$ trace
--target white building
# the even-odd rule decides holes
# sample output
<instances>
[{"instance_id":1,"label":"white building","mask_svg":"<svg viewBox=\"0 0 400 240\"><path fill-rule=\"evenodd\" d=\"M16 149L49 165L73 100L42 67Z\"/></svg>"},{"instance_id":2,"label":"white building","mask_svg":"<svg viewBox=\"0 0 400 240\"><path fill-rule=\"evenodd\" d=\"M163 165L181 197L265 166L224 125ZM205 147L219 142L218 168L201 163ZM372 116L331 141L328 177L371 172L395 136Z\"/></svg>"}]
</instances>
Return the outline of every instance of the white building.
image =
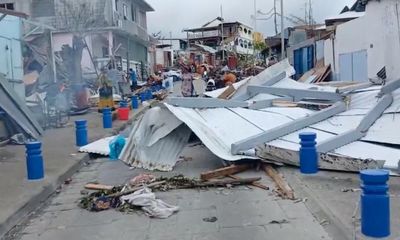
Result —
<instances>
[{"instance_id":1,"label":"white building","mask_svg":"<svg viewBox=\"0 0 400 240\"><path fill-rule=\"evenodd\" d=\"M331 64L334 73L333 77L335 80L348 81L367 81L371 79L377 78L377 73L385 67L388 80L393 80L400 77L400 69L398 66L400 63L400 18L399 14L400 0L384 0L380 1L374 0L361 0L357 2L365 5L365 12L347 12L340 15L335 19L341 24L334 26L337 30L331 35L330 39L326 40L324 50L325 54L325 65ZM326 22L333 22L334 18L329 18ZM342 20L351 20L344 23Z\"/></svg>"}]
</instances>

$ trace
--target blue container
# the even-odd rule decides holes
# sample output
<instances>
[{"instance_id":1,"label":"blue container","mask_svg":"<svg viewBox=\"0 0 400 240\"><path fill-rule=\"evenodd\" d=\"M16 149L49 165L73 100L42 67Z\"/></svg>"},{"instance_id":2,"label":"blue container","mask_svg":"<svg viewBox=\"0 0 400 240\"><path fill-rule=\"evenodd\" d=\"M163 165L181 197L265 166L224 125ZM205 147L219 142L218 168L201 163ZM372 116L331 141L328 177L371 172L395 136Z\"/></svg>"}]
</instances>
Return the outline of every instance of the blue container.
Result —
<instances>
[{"instance_id":1,"label":"blue container","mask_svg":"<svg viewBox=\"0 0 400 240\"><path fill-rule=\"evenodd\" d=\"M142 103L147 100L146 97L147 97L146 92L142 92L141 94L140 92L140 98Z\"/></svg>"},{"instance_id":2,"label":"blue container","mask_svg":"<svg viewBox=\"0 0 400 240\"><path fill-rule=\"evenodd\" d=\"M360 172L360 177L362 181L361 187L363 191L361 195L361 230L363 234L369 237L380 238L386 237L390 235L390 202L388 192L387 194L388 188L387 182L389 179L389 175L388 171L382 170L365 170Z\"/></svg>"},{"instance_id":3,"label":"blue container","mask_svg":"<svg viewBox=\"0 0 400 240\"><path fill-rule=\"evenodd\" d=\"M28 142L25 144L26 150L26 154L27 174L28 180L39 180L44 178L44 166L41 148L41 142Z\"/></svg>"},{"instance_id":4,"label":"blue container","mask_svg":"<svg viewBox=\"0 0 400 240\"><path fill-rule=\"evenodd\" d=\"M110 151L110 155L109 153L110 160L115 161L113 160L118 160L119 156L123 149L125 145L125 138L120 135L111 140L109 145Z\"/></svg>"},{"instance_id":5,"label":"blue container","mask_svg":"<svg viewBox=\"0 0 400 240\"><path fill-rule=\"evenodd\" d=\"M300 140L301 138L300 145L301 145L300 150L300 169L301 173L306 174L314 174L318 172L318 157L316 147L316 133L308 132L304 132L306 133L300 133L299 136Z\"/></svg>"},{"instance_id":6,"label":"blue container","mask_svg":"<svg viewBox=\"0 0 400 240\"><path fill-rule=\"evenodd\" d=\"M108 129L112 128L112 116L111 109L109 108L104 108L103 111L103 128Z\"/></svg>"},{"instance_id":7,"label":"blue container","mask_svg":"<svg viewBox=\"0 0 400 240\"><path fill-rule=\"evenodd\" d=\"M146 98L147 100L151 100L153 97L151 90L147 90L146 92L147 96Z\"/></svg>"},{"instance_id":8,"label":"blue container","mask_svg":"<svg viewBox=\"0 0 400 240\"><path fill-rule=\"evenodd\" d=\"M87 121L85 120L77 120L76 122L75 120L76 134L76 145L79 147L84 146L88 144L88 140L87 125Z\"/></svg>"},{"instance_id":9,"label":"blue container","mask_svg":"<svg viewBox=\"0 0 400 240\"><path fill-rule=\"evenodd\" d=\"M123 100L122 101L121 100L119 104L121 108L127 108L128 106L128 105L127 101Z\"/></svg>"},{"instance_id":10,"label":"blue container","mask_svg":"<svg viewBox=\"0 0 400 240\"><path fill-rule=\"evenodd\" d=\"M135 94L133 97L132 95L132 109L138 109L139 107L139 103L138 98Z\"/></svg>"}]
</instances>

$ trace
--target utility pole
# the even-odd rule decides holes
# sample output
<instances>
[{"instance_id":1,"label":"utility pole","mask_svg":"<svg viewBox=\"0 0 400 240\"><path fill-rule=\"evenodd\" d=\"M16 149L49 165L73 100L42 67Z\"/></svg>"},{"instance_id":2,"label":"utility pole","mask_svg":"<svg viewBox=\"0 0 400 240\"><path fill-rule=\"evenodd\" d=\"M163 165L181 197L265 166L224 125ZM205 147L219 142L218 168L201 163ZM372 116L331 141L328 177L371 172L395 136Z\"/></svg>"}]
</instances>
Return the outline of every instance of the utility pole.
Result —
<instances>
[{"instance_id":1,"label":"utility pole","mask_svg":"<svg viewBox=\"0 0 400 240\"><path fill-rule=\"evenodd\" d=\"M254 32L257 32L257 3L256 1L258 0L254 0Z\"/></svg>"},{"instance_id":2,"label":"utility pole","mask_svg":"<svg viewBox=\"0 0 400 240\"><path fill-rule=\"evenodd\" d=\"M312 14L313 16L312 7L312 0L309 0L309 25L312 26L313 24L313 18Z\"/></svg>"},{"instance_id":3,"label":"utility pole","mask_svg":"<svg viewBox=\"0 0 400 240\"><path fill-rule=\"evenodd\" d=\"M308 24L309 26L308 19L308 10L307 12L308 5L307 0L305 2L305 11L304 20L307 26Z\"/></svg>"},{"instance_id":4,"label":"utility pole","mask_svg":"<svg viewBox=\"0 0 400 240\"><path fill-rule=\"evenodd\" d=\"M222 5L220 6L221 16L221 40L222 56L222 61L225 61L225 56L224 41L224 27L223 10Z\"/></svg>"},{"instance_id":5,"label":"utility pole","mask_svg":"<svg viewBox=\"0 0 400 240\"><path fill-rule=\"evenodd\" d=\"M285 57L285 44L284 27L285 29L284 22L284 11L283 0L281 0L281 59L282 61Z\"/></svg>"},{"instance_id":6,"label":"utility pole","mask_svg":"<svg viewBox=\"0 0 400 240\"><path fill-rule=\"evenodd\" d=\"M279 34L278 33L277 24L277 12L276 1L278 0L274 0L274 21L275 31L275 35Z\"/></svg>"}]
</instances>

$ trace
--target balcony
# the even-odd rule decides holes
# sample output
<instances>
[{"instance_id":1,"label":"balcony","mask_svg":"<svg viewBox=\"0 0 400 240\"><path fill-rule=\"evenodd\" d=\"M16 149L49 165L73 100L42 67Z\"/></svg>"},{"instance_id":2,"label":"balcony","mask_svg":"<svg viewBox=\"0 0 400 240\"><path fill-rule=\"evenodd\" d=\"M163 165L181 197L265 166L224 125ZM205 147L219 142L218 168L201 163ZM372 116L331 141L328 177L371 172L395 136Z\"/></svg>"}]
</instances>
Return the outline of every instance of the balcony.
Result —
<instances>
[{"instance_id":1,"label":"balcony","mask_svg":"<svg viewBox=\"0 0 400 240\"><path fill-rule=\"evenodd\" d=\"M147 34L147 30L140 26L135 22L127 20L117 20L115 25L116 25L117 28L131 35L136 37L141 40L147 43L149 40L149 35Z\"/></svg>"},{"instance_id":2,"label":"balcony","mask_svg":"<svg viewBox=\"0 0 400 240\"><path fill-rule=\"evenodd\" d=\"M188 39L199 39L203 38L218 37L220 36L220 31L216 30L211 31L199 32L189 33L188 37L190 38Z\"/></svg>"}]
</instances>

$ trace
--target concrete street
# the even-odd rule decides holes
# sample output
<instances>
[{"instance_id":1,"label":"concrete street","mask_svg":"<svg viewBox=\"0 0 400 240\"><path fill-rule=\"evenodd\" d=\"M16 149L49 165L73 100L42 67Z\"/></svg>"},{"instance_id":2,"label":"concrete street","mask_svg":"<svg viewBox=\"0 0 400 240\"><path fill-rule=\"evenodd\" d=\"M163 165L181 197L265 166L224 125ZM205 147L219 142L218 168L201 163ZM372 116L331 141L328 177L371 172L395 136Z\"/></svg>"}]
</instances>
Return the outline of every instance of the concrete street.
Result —
<instances>
[{"instance_id":1,"label":"concrete street","mask_svg":"<svg viewBox=\"0 0 400 240\"><path fill-rule=\"evenodd\" d=\"M111 136L115 132L124 127L128 123L121 121L114 121L113 125L114 129L103 129L102 124L102 115L97 112L91 112L82 116L72 117L65 128L51 129L46 130L42 139L42 150L45 166L45 179L38 181L28 181L26 175L25 150L25 146L17 145L8 145L4 147L0 147L0 188L1 193L0 208L0 237L8 231L29 213L37 208L39 204L47 199L59 186L66 179L76 172L82 166L84 161L88 159L88 155L77 152L78 148L75 145L75 130L74 121L78 119L86 119L88 122L88 137L90 142L106 136ZM131 111L132 115L140 111Z\"/></svg>"},{"instance_id":2,"label":"concrete street","mask_svg":"<svg viewBox=\"0 0 400 240\"><path fill-rule=\"evenodd\" d=\"M178 213L167 219L162 220L149 218L142 213L125 214L112 209L104 212L94 213L83 210L76 205L84 184L91 181L97 181L104 184L120 184L144 171L139 169L133 170L119 161L110 161L106 159L89 160L89 164L72 177L72 182L68 185L64 185L60 193L55 195L38 211L27 221L19 226L7 239L15 239L31 240L70 239L131 239L140 240L148 239L204 240L231 239L236 240L280 239L284 240L295 239L313 240L322 239L331 239L318 220L314 218L304 203L280 199L272 190L275 186L263 172L249 171L238 176L262 176L262 182L272 188L268 191L244 186L229 189L223 188L204 190L181 190L159 193L155 194L168 203L178 205L181 209ZM224 166L221 161L208 151L204 146L199 145L192 147L187 147L182 155L187 157L192 156L192 160L179 163L173 173L154 173L158 175L170 176L181 173L191 177L198 177L201 172ZM202 219L213 217L218 219L214 222L207 222Z\"/></svg>"}]
</instances>

